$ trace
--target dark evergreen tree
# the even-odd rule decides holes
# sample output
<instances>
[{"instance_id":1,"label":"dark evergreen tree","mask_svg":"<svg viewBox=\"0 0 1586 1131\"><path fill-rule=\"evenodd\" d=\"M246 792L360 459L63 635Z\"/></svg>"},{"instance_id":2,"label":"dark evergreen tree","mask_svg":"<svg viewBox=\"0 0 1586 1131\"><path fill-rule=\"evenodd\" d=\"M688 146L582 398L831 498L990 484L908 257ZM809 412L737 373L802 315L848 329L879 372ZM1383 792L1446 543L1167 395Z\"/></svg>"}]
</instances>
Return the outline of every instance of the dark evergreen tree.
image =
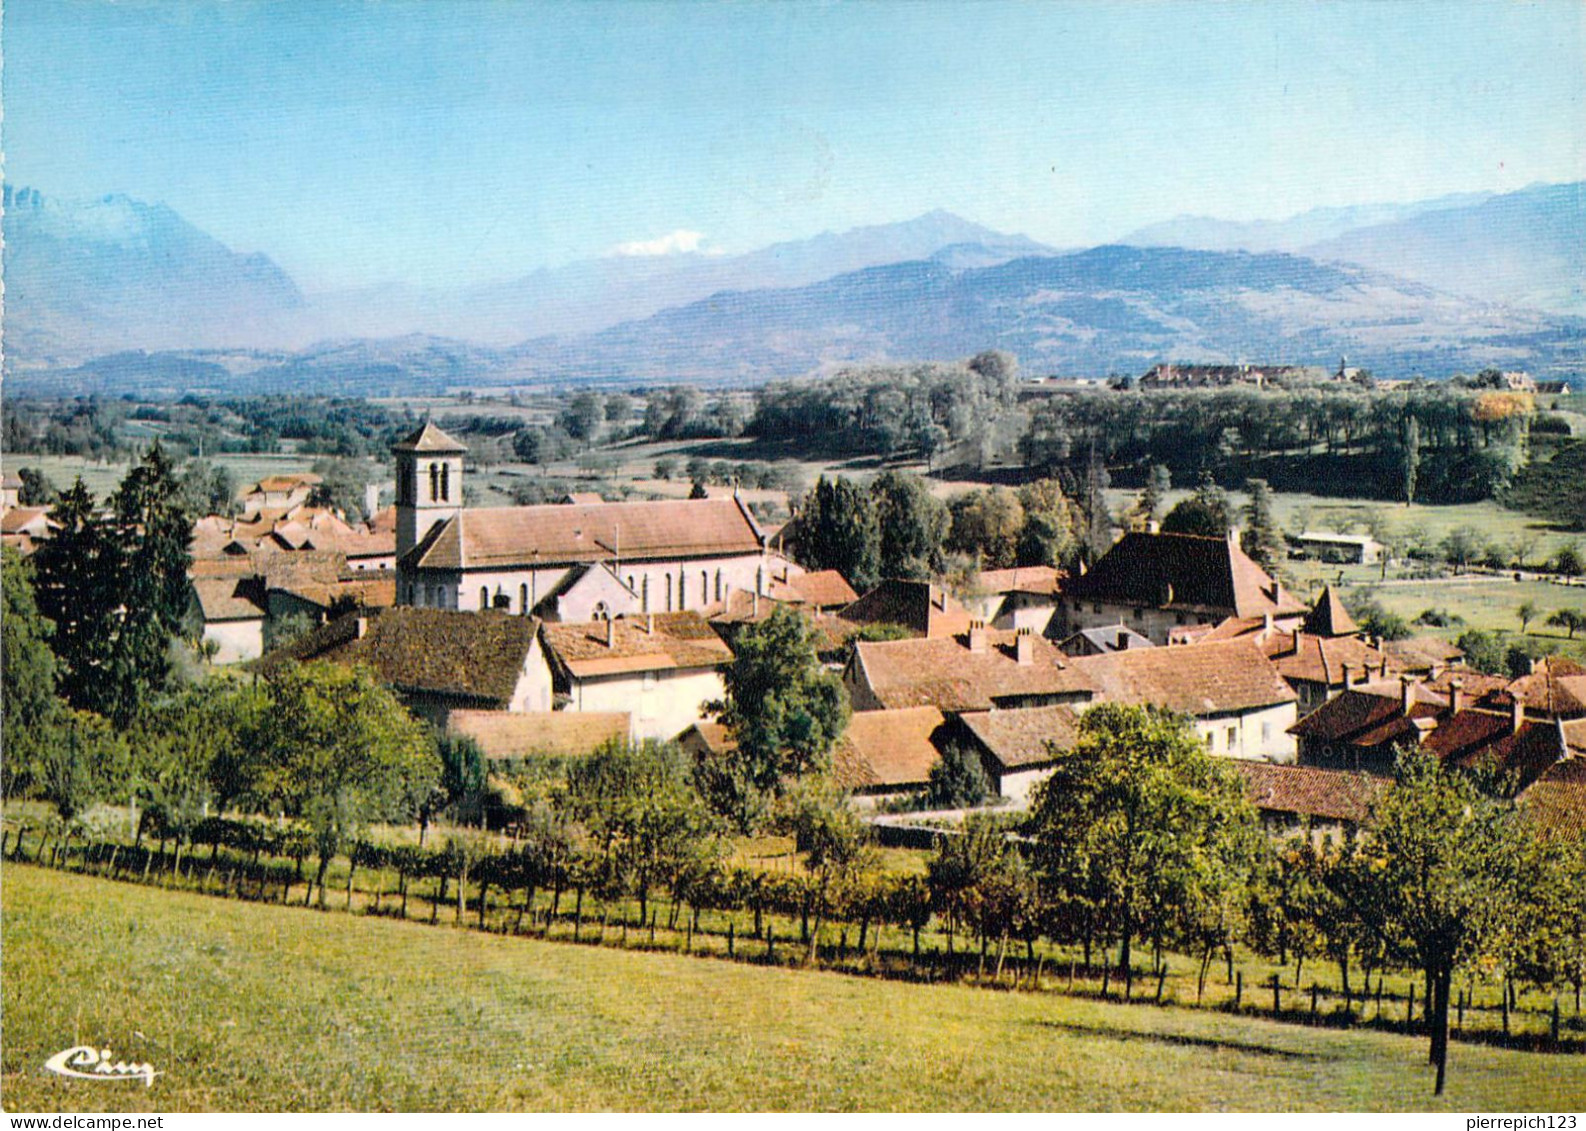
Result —
<instances>
[{"instance_id":1,"label":"dark evergreen tree","mask_svg":"<svg viewBox=\"0 0 1586 1131\"><path fill-rule=\"evenodd\" d=\"M880 529L874 501L869 492L851 481L841 477L830 479L822 476L803 502L799 512L798 552L801 562L811 570L834 569L841 573L857 591L863 592L874 586L880 578L881 554Z\"/></svg>"},{"instance_id":2,"label":"dark evergreen tree","mask_svg":"<svg viewBox=\"0 0 1586 1131\"><path fill-rule=\"evenodd\" d=\"M37 599L39 610L54 626L49 642L59 662L59 687L62 695L74 706L93 710L102 704L104 680L119 604L120 555L96 509L96 502L79 477L58 501L49 516L56 529L32 559L37 571Z\"/></svg>"},{"instance_id":3,"label":"dark evergreen tree","mask_svg":"<svg viewBox=\"0 0 1586 1131\"><path fill-rule=\"evenodd\" d=\"M1245 528L1240 539L1244 552L1264 568L1271 569L1279 559L1281 551L1280 543L1281 539L1272 511L1271 493L1265 480L1252 478L1245 486L1249 497L1245 512Z\"/></svg>"},{"instance_id":4,"label":"dark evergreen tree","mask_svg":"<svg viewBox=\"0 0 1586 1131\"><path fill-rule=\"evenodd\" d=\"M875 502L879 530L880 572L883 578L927 579L940 568L942 549L949 525L949 515L945 505L932 496L925 481L916 474L892 470L884 473L871 484L871 494Z\"/></svg>"}]
</instances>

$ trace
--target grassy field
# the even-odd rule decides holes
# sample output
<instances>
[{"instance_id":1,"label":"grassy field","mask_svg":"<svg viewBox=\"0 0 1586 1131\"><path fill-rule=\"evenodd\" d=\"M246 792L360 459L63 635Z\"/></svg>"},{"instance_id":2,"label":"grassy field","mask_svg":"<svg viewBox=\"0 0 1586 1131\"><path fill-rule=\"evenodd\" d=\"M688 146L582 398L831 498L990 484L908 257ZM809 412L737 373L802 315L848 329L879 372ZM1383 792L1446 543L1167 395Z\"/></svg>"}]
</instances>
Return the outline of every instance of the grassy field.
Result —
<instances>
[{"instance_id":1,"label":"grassy field","mask_svg":"<svg viewBox=\"0 0 1586 1131\"><path fill-rule=\"evenodd\" d=\"M1211 1013L1115 1005L1054 996L914 985L520 939L206 898L9 865L0 892L0 992L6 1020L0 1098L7 1110L490 1109L1513 1110L1572 1110L1586 1106L1586 1067L1579 1059L1455 1045L1447 1096L1433 1101L1424 1041L1378 1033L1309 1029ZM108 1045L119 1057L151 1062L162 1074L151 1089L134 1082L85 1082L51 1077L39 1068L57 1050L82 1042Z\"/></svg>"}]
</instances>

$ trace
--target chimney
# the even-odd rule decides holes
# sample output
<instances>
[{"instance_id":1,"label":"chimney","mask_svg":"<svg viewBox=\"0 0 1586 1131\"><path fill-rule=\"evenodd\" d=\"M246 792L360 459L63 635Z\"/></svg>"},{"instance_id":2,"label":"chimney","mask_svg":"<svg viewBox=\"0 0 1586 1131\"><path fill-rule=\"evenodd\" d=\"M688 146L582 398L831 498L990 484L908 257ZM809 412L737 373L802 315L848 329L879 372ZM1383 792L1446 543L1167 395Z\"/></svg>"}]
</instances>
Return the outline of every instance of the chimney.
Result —
<instances>
[{"instance_id":1,"label":"chimney","mask_svg":"<svg viewBox=\"0 0 1586 1131\"><path fill-rule=\"evenodd\" d=\"M1270 636L1274 628L1273 617L1271 611L1267 611L1263 613L1263 627L1261 633L1260 639L1264 641Z\"/></svg>"},{"instance_id":2,"label":"chimney","mask_svg":"<svg viewBox=\"0 0 1586 1131\"><path fill-rule=\"evenodd\" d=\"M988 635L986 626L984 621L972 620L969 625L968 642L968 649L973 654L981 654L986 652Z\"/></svg>"},{"instance_id":3,"label":"chimney","mask_svg":"<svg viewBox=\"0 0 1586 1131\"><path fill-rule=\"evenodd\" d=\"M1299 655L1301 648L1302 628L1296 628L1292 630L1291 654Z\"/></svg>"},{"instance_id":4,"label":"chimney","mask_svg":"<svg viewBox=\"0 0 1586 1131\"><path fill-rule=\"evenodd\" d=\"M1403 674L1400 678L1401 686L1401 713L1406 716L1410 714L1414 701L1414 689L1416 682L1412 676Z\"/></svg>"},{"instance_id":5,"label":"chimney","mask_svg":"<svg viewBox=\"0 0 1586 1131\"><path fill-rule=\"evenodd\" d=\"M1457 678L1450 681L1448 688L1448 704L1451 714L1458 714L1464 707L1463 680Z\"/></svg>"},{"instance_id":6,"label":"chimney","mask_svg":"<svg viewBox=\"0 0 1586 1131\"><path fill-rule=\"evenodd\" d=\"M1274 605L1282 605L1284 598L1284 592L1282 584L1280 580L1274 578L1271 590L1272 598Z\"/></svg>"},{"instance_id":7,"label":"chimney","mask_svg":"<svg viewBox=\"0 0 1586 1131\"><path fill-rule=\"evenodd\" d=\"M1030 666L1034 663L1033 644L1034 639L1032 631L1028 628L1018 629L1015 639L1015 658L1018 665L1023 666Z\"/></svg>"},{"instance_id":8,"label":"chimney","mask_svg":"<svg viewBox=\"0 0 1586 1131\"><path fill-rule=\"evenodd\" d=\"M1153 535L1161 533L1161 525L1159 521L1155 519L1150 519L1146 525L1146 532Z\"/></svg>"},{"instance_id":9,"label":"chimney","mask_svg":"<svg viewBox=\"0 0 1586 1131\"><path fill-rule=\"evenodd\" d=\"M614 648L614 618L609 615L606 618L606 648Z\"/></svg>"},{"instance_id":10,"label":"chimney","mask_svg":"<svg viewBox=\"0 0 1586 1131\"><path fill-rule=\"evenodd\" d=\"M1516 693L1511 692L1512 705L1511 710L1511 734L1518 734L1522 727L1525 719L1525 707L1523 697Z\"/></svg>"},{"instance_id":11,"label":"chimney","mask_svg":"<svg viewBox=\"0 0 1586 1131\"><path fill-rule=\"evenodd\" d=\"M1341 664L1343 687L1346 689L1354 685L1351 676L1351 665L1347 663Z\"/></svg>"},{"instance_id":12,"label":"chimney","mask_svg":"<svg viewBox=\"0 0 1586 1131\"><path fill-rule=\"evenodd\" d=\"M1434 661L1429 664L1428 678L1435 681L1443 672L1443 665L1438 662Z\"/></svg>"}]
</instances>

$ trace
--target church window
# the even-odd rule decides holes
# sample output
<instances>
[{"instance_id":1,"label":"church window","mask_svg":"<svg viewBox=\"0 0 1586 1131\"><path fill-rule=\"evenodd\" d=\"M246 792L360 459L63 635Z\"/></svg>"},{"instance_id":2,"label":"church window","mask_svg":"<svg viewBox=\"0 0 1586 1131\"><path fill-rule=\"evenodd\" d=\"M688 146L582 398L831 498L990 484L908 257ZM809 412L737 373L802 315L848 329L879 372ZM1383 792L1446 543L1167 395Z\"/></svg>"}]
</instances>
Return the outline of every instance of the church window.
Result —
<instances>
[{"instance_id":1,"label":"church window","mask_svg":"<svg viewBox=\"0 0 1586 1131\"><path fill-rule=\"evenodd\" d=\"M449 465L443 463L440 468L440 499L443 501L449 501Z\"/></svg>"}]
</instances>

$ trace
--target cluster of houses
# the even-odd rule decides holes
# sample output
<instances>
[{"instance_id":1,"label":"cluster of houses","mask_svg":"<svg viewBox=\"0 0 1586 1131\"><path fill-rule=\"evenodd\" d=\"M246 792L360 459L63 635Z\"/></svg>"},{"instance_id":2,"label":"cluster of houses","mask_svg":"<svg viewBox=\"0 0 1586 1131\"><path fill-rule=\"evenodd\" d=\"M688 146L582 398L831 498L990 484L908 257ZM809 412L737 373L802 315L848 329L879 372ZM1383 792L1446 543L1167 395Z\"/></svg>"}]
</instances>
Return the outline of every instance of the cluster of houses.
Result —
<instances>
[{"instance_id":1,"label":"cluster of houses","mask_svg":"<svg viewBox=\"0 0 1586 1131\"><path fill-rule=\"evenodd\" d=\"M1185 714L1210 752L1237 765L1256 804L1274 826L1359 823L1406 743L1463 766L1489 765L1553 822L1586 831L1586 666L1554 657L1517 680L1486 676L1460 666L1458 651L1439 641L1379 642L1359 630L1330 586L1310 600L1289 591L1243 552L1237 538L1130 532L1078 577L1045 566L983 572L967 594L928 581L888 580L861 596L835 571L809 572L782 555L738 498L609 503L582 496L538 507L463 507L464 447L430 422L396 445L396 506L361 529L330 521L290 493L200 535L193 582L209 630L223 635L226 618L304 611L320 626L256 661L263 669L288 660L364 664L436 727L473 737L496 765L585 755L613 737L680 739L689 750L729 752L732 738L705 708L722 697L735 634L784 606L806 613L823 659L841 672L854 714L833 755L835 774L863 806L921 791L949 746L977 755L1001 804L1024 806L1060 751L1076 741L1084 712L1097 703L1156 705ZM239 633L225 658L260 655ZM867 626L894 626L880 640Z\"/></svg>"}]
</instances>

